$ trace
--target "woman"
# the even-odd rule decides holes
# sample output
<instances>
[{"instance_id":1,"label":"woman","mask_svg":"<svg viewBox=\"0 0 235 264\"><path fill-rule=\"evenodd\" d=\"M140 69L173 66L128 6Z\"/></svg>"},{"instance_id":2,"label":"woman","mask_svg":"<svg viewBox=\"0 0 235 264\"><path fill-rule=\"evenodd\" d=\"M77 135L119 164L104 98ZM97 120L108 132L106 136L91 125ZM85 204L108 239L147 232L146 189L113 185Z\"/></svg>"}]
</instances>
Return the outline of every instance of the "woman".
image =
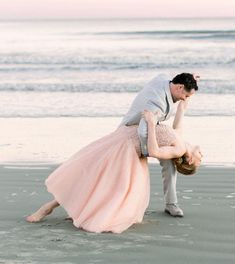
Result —
<instances>
[{"instance_id":1,"label":"woman","mask_svg":"<svg viewBox=\"0 0 235 264\"><path fill-rule=\"evenodd\" d=\"M175 163L177 170L181 173L186 175L190 175L195 173L197 168L201 163L202 154L198 145L191 145L183 140L182 136L183 124L183 120L184 112L187 106L189 98L184 101L180 101L178 105L177 111L174 119L172 131L169 126L162 126L160 130L158 126L155 130L154 116L152 112L146 111L143 114L148 124L148 152L150 157L161 159L173 159ZM161 136L159 133L163 133L162 132L163 127L165 127L165 131L162 136L161 140L161 146L159 149L159 145L157 141Z\"/></svg>"},{"instance_id":2,"label":"woman","mask_svg":"<svg viewBox=\"0 0 235 264\"><path fill-rule=\"evenodd\" d=\"M150 188L148 170L147 159L141 155L140 144L137 132L137 126L122 126L112 133L90 144L82 149L54 171L46 180L46 185L49 192L54 196L55 200L45 204L37 211L25 219L29 222L38 222L60 205L65 209L76 227L92 232L108 232L121 233L133 224L142 221L146 209L149 203ZM167 126L161 125L154 126L154 115L146 110L143 114L148 124L148 146L149 156L161 159L169 159L178 158L185 154L184 158L185 162L189 168L194 170L199 164L200 155L198 149L184 143L179 135L182 125L182 118L187 102L180 102L178 108L173 125L173 129Z\"/></svg>"}]
</instances>

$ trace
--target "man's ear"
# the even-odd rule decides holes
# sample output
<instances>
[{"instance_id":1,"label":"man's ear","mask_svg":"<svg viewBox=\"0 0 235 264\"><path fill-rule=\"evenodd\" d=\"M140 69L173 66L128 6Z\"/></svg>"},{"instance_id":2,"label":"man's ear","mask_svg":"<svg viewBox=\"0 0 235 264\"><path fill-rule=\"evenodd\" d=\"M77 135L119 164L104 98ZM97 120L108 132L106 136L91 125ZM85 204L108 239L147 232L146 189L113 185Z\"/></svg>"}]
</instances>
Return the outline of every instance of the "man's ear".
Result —
<instances>
[{"instance_id":1,"label":"man's ear","mask_svg":"<svg viewBox=\"0 0 235 264\"><path fill-rule=\"evenodd\" d=\"M180 89L184 90L182 89L184 89L184 85L182 84L180 84Z\"/></svg>"},{"instance_id":2,"label":"man's ear","mask_svg":"<svg viewBox=\"0 0 235 264\"><path fill-rule=\"evenodd\" d=\"M184 89L184 85L180 84L177 84L176 86L176 90L179 91L183 89Z\"/></svg>"}]
</instances>

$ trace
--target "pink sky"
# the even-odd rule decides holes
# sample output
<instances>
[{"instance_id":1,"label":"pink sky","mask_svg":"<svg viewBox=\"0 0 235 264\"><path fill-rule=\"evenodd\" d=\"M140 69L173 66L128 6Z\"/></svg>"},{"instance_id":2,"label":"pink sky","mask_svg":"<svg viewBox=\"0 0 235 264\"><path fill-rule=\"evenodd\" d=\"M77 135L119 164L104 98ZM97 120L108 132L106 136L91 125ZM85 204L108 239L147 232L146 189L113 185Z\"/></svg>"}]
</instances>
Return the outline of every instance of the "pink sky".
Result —
<instances>
[{"instance_id":1,"label":"pink sky","mask_svg":"<svg viewBox=\"0 0 235 264\"><path fill-rule=\"evenodd\" d=\"M235 17L235 0L166 0L36 0L2 0L0 3L0 19L20 19L47 18L51 19L56 18L103 18L124 17L128 18L141 17L206 17Z\"/></svg>"}]
</instances>

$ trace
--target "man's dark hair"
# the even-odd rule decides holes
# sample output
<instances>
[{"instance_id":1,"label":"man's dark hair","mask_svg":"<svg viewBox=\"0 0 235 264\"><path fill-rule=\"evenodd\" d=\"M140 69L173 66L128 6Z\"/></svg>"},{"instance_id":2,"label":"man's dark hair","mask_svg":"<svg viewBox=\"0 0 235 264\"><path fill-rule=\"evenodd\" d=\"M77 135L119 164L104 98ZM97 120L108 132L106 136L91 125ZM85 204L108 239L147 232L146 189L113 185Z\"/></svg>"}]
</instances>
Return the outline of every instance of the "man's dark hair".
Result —
<instances>
[{"instance_id":1,"label":"man's dark hair","mask_svg":"<svg viewBox=\"0 0 235 264\"><path fill-rule=\"evenodd\" d=\"M182 73L177 75L172 79L172 83L175 84L183 84L185 88L186 91L189 92L193 89L198 90L197 82L194 77L193 74L187 73Z\"/></svg>"}]
</instances>

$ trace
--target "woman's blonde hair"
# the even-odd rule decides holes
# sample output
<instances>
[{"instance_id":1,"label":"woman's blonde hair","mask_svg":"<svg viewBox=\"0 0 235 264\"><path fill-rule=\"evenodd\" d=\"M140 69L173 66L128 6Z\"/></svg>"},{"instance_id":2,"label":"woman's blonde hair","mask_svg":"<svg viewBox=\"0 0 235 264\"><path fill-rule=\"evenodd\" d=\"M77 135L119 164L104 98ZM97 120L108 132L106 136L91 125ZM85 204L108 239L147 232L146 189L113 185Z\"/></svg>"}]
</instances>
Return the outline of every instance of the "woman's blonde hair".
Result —
<instances>
[{"instance_id":1,"label":"woman's blonde hair","mask_svg":"<svg viewBox=\"0 0 235 264\"><path fill-rule=\"evenodd\" d=\"M183 157L173 159L173 161L175 165L178 172L185 175L191 175L195 173L197 168L194 164L189 164L186 160L185 156L181 156Z\"/></svg>"}]
</instances>

